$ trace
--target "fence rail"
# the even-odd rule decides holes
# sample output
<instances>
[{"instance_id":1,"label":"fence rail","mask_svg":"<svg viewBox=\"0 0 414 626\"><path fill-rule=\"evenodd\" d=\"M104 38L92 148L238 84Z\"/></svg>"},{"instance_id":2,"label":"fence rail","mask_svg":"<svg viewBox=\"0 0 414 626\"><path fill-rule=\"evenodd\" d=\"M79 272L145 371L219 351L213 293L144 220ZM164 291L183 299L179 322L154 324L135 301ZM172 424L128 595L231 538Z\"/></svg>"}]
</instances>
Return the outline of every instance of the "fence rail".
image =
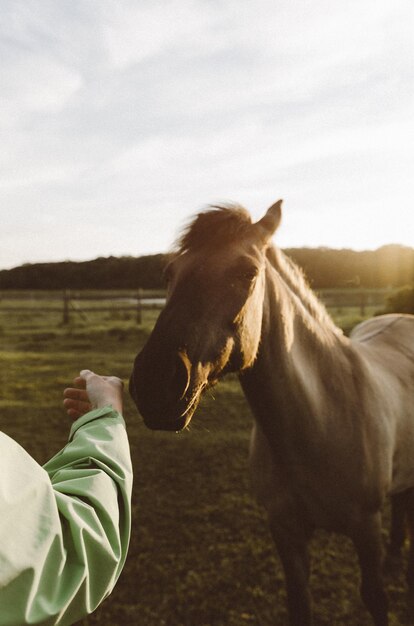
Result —
<instances>
[{"instance_id":1,"label":"fence rail","mask_svg":"<svg viewBox=\"0 0 414 626\"><path fill-rule=\"evenodd\" d=\"M161 309L165 302L165 294L160 291L138 289L134 292L128 291L111 291L95 293L89 290L81 291L28 292L6 291L0 292L0 312L14 313L37 312L41 311L61 314L63 324L68 324L73 316L79 316L85 319L88 313L111 312L134 312L137 325L142 323L142 309ZM341 309L351 307L358 308L362 316L366 314L366 307L383 307L387 299L395 290L391 289L336 288L338 289L323 289L317 290L317 295L328 308Z\"/></svg>"},{"instance_id":2,"label":"fence rail","mask_svg":"<svg viewBox=\"0 0 414 626\"><path fill-rule=\"evenodd\" d=\"M364 288L355 288L339 289L322 289L317 291L317 294L325 305L326 307L338 309L350 307L355 307L359 309L361 316L365 315L366 308L376 306L381 307L385 306L388 298L396 290L391 288L378 288L374 289Z\"/></svg>"},{"instance_id":3,"label":"fence rail","mask_svg":"<svg viewBox=\"0 0 414 626\"><path fill-rule=\"evenodd\" d=\"M135 292L113 292L94 294L88 291L83 292L66 290L62 292L29 292L10 292L4 291L0 293L0 312L15 313L46 312L61 313L63 325L69 324L72 316L77 315L85 319L87 318L87 313L115 312L134 312L137 324L142 324L142 309L159 309L163 307L166 298L159 292L139 290ZM98 303L94 307L93 302Z\"/></svg>"}]
</instances>

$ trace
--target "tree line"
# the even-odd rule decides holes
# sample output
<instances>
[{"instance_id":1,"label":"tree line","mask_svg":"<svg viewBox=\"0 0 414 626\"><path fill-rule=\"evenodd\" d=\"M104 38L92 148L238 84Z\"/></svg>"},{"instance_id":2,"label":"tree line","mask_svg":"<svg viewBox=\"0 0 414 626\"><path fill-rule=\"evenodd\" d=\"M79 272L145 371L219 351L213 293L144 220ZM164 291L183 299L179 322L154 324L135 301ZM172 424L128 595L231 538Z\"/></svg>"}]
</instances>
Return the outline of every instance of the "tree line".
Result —
<instances>
[{"instance_id":1,"label":"tree line","mask_svg":"<svg viewBox=\"0 0 414 626\"><path fill-rule=\"evenodd\" d=\"M68 261L52 263L27 264L7 270L0 271L0 289L138 289L161 289L165 286L164 275L164 268L169 259L168 253L135 257L110 257L81 262ZM414 248L397 245L387 245L373 251L357 251L346 249L314 248L296 248L284 250L303 270L312 288L356 287L367 288L400 287L414 283Z\"/></svg>"}]
</instances>

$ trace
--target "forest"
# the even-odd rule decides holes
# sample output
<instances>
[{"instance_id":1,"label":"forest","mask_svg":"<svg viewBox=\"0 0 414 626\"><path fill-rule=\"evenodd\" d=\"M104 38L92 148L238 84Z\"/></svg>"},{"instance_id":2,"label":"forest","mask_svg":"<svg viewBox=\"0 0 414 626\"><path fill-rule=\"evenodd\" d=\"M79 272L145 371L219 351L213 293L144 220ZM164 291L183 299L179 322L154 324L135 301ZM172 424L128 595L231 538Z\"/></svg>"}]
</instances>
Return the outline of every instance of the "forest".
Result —
<instances>
[{"instance_id":1,"label":"forest","mask_svg":"<svg viewBox=\"0 0 414 626\"><path fill-rule=\"evenodd\" d=\"M138 289L158 289L164 287L163 270L169 258L169 254L156 254L136 257L104 257L82 262L67 261L51 263L26 264L12 269L0 271L0 289ZM400 287L414 283L414 248L397 245L387 245L373 251L356 251L348 249L314 248L296 248L284 250L303 270L312 288L356 287L367 288Z\"/></svg>"}]
</instances>

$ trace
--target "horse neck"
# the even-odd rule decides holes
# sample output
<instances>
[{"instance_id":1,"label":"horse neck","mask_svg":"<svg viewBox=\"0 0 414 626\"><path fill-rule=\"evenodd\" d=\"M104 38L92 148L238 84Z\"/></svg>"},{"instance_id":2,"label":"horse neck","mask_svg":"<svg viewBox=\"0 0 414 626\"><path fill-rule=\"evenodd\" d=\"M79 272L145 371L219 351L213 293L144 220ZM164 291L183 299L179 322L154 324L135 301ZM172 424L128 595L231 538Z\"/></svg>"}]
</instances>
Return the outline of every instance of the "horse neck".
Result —
<instances>
[{"instance_id":1,"label":"horse neck","mask_svg":"<svg viewBox=\"0 0 414 626\"><path fill-rule=\"evenodd\" d=\"M260 421L267 420L270 414L277 414L279 423L296 415L300 421L305 414L308 420L318 420L325 413L323 404L332 401L343 386L343 373L349 374L348 341L334 324L321 304L306 285L300 272L280 251L272 250L267 261L261 340L257 357L253 366L240 376L241 384L256 416Z\"/></svg>"},{"instance_id":2,"label":"horse neck","mask_svg":"<svg viewBox=\"0 0 414 626\"><path fill-rule=\"evenodd\" d=\"M283 361L294 363L299 354L301 358L314 359L315 353L322 354L331 353L333 348L346 344L342 333L329 316L325 308L308 286L299 268L279 250L272 248L268 255L266 273L266 286L264 300L264 310L262 330L262 337L266 336L274 340L270 343L278 350L278 356L284 356Z\"/></svg>"}]
</instances>

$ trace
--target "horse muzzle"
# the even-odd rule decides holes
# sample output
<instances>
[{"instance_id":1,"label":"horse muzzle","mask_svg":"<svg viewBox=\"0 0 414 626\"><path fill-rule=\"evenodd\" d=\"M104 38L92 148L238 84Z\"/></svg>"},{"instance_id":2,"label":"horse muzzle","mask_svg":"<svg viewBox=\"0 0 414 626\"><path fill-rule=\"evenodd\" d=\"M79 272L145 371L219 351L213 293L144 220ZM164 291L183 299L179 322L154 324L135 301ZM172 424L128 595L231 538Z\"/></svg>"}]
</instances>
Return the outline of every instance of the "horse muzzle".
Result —
<instances>
[{"instance_id":1,"label":"horse muzzle","mask_svg":"<svg viewBox=\"0 0 414 626\"><path fill-rule=\"evenodd\" d=\"M166 362L162 363L153 359L147 360L144 348L135 361L129 384L129 392L147 427L153 430L178 431L187 426L198 404L202 391L208 382L197 372L192 371L191 364L184 351L179 351Z\"/></svg>"}]
</instances>

